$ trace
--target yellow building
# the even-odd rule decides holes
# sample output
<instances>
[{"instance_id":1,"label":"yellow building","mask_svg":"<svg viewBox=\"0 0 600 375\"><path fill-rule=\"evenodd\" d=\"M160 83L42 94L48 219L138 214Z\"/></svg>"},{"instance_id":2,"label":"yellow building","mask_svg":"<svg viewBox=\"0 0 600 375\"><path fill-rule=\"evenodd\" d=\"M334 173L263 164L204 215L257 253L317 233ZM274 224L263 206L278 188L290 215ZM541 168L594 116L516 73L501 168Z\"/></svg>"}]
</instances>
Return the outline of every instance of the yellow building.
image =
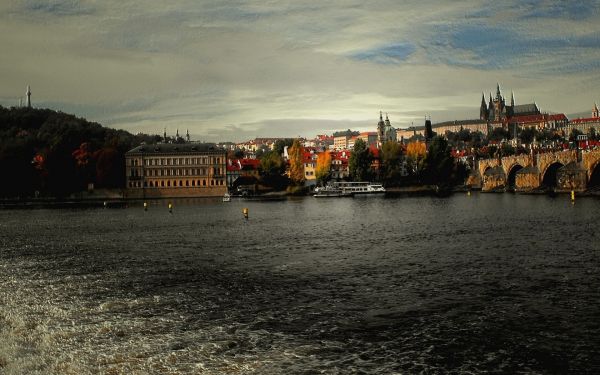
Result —
<instances>
[{"instance_id":1,"label":"yellow building","mask_svg":"<svg viewBox=\"0 0 600 375\"><path fill-rule=\"evenodd\" d=\"M169 144L141 145L127 152L125 156L126 162L126 197L131 198L190 197L221 196L227 191L226 182L226 151L211 144L193 143L185 143L183 144Z\"/></svg>"}]
</instances>

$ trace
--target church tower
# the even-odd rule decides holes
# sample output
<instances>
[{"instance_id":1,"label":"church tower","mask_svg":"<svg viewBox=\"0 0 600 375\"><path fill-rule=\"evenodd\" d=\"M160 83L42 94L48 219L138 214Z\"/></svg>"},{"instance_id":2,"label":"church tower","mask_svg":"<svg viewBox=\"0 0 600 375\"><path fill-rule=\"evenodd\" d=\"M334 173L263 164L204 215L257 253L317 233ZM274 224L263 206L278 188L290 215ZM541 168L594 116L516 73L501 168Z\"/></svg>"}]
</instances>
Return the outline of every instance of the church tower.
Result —
<instances>
[{"instance_id":1,"label":"church tower","mask_svg":"<svg viewBox=\"0 0 600 375\"><path fill-rule=\"evenodd\" d=\"M594 105L592 113L592 117L594 118L598 118L599 116L599 111L597 106L595 102Z\"/></svg>"},{"instance_id":2,"label":"church tower","mask_svg":"<svg viewBox=\"0 0 600 375\"><path fill-rule=\"evenodd\" d=\"M488 118L488 110L486 105L484 93L482 91L482 96L480 108L480 119L483 120L487 120Z\"/></svg>"},{"instance_id":3,"label":"church tower","mask_svg":"<svg viewBox=\"0 0 600 375\"><path fill-rule=\"evenodd\" d=\"M380 110L380 118L377 127L378 142L378 146L381 147L385 141L384 136L385 138L385 127L386 125L383 119L382 113Z\"/></svg>"},{"instance_id":4,"label":"church tower","mask_svg":"<svg viewBox=\"0 0 600 375\"><path fill-rule=\"evenodd\" d=\"M26 104L27 108L31 108L31 94L30 87L28 84L26 94Z\"/></svg>"}]
</instances>

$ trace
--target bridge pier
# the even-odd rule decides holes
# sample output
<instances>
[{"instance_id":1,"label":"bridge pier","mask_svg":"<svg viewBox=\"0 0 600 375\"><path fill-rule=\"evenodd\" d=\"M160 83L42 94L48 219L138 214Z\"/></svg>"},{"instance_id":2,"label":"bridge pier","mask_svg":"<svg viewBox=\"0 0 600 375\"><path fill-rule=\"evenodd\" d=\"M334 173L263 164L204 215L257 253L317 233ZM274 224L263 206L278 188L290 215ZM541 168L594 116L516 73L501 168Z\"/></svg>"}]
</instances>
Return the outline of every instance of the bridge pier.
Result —
<instances>
[{"instance_id":1,"label":"bridge pier","mask_svg":"<svg viewBox=\"0 0 600 375\"><path fill-rule=\"evenodd\" d=\"M535 166L529 165L519 170L516 174L515 189L516 192L527 192L531 191L540 187L540 170Z\"/></svg>"},{"instance_id":2,"label":"bridge pier","mask_svg":"<svg viewBox=\"0 0 600 375\"><path fill-rule=\"evenodd\" d=\"M488 169L484 172L482 180L482 191L504 191L506 184L506 174L501 166L496 166Z\"/></svg>"},{"instance_id":3,"label":"bridge pier","mask_svg":"<svg viewBox=\"0 0 600 375\"><path fill-rule=\"evenodd\" d=\"M580 162L571 162L557 170L556 192L568 192L572 191L581 192L585 191L587 186L587 170Z\"/></svg>"}]
</instances>

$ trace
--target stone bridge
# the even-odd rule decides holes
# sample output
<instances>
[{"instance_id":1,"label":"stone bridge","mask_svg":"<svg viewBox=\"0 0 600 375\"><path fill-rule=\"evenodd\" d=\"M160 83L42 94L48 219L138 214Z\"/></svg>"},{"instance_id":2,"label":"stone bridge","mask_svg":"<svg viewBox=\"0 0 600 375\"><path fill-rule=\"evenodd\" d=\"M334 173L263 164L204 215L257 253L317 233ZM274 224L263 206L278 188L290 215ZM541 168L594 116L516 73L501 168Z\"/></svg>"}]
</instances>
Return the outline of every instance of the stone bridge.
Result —
<instances>
[{"instance_id":1,"label":"stone bridge","mask_svg":"<svg viewBox=\"0 0 600 375\"><path fill-rule=\"evenodd\" d=\"M474 187L481 187L483 191L499 191L510 190L527 192L541 188L552 189L556 191L583 191L587 189L600 186L600 150L582 151L567 150L534 154L523 154L494 159L479 159L476 171L478 175L470 177L469 182Z\"/></svg>"}]
</instances>

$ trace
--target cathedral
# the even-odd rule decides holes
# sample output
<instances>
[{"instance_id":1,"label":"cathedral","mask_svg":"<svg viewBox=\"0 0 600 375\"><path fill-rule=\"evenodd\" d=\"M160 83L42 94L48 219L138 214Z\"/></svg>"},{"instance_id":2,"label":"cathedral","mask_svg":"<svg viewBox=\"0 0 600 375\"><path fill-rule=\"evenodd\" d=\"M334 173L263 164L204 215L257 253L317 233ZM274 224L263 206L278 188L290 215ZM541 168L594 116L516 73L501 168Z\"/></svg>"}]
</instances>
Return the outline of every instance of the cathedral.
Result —
<instances>
[{"instance_id":1,"label":"cathedral","mask_svg":"<svg viewBox=\"0 0 600 375\"><path fill-rule=\"evenodd\" d=\"M497 84L496 96L493 99L491 92L489 98L489 103L486 105L484 94L482 92L482 98L480 108L480 119L491 122L506 122L513 117L520 116L539 115L540 111L535 103L519 105L515 105L514 93L511 93L510 105L506 105L505 99L502 95L500 89L499 84Z\"/></svg>"}]
</instances>

